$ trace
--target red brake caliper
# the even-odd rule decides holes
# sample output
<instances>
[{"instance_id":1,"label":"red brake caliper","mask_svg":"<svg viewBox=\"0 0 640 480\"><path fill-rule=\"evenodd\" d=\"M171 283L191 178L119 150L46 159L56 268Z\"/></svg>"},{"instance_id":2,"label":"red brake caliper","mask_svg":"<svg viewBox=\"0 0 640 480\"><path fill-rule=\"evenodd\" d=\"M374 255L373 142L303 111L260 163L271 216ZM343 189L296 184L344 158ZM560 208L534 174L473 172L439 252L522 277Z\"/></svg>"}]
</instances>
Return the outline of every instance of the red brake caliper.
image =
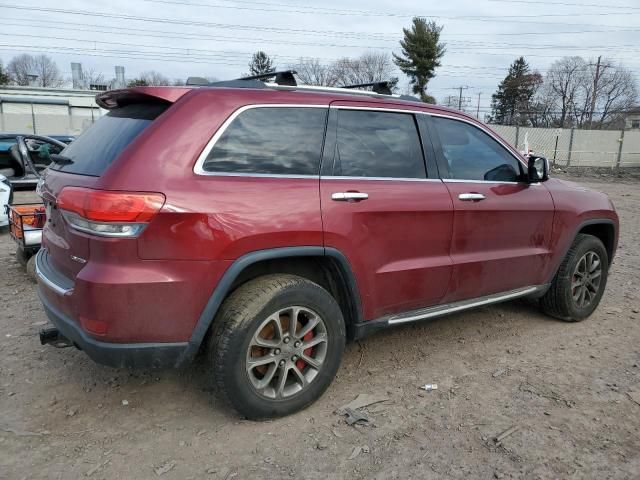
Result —
<instances>
[{"instance_id":1,"label":"red brake caliper","mask_svg":"<svg viewBox=\"0 0 640 480\"><path fill-rule=\"evenodd\" d=\"M296 366L301 372L302 370L306 364L305 360L299 359L298 359L296 363ZM313 335L312 331L310 331L304 336L302 340L306 342L312 339ZM304 350L303 353L307 356L311 356L313 349L313 347L308 347L310 348Z\"/></svg>"}]
</instances>

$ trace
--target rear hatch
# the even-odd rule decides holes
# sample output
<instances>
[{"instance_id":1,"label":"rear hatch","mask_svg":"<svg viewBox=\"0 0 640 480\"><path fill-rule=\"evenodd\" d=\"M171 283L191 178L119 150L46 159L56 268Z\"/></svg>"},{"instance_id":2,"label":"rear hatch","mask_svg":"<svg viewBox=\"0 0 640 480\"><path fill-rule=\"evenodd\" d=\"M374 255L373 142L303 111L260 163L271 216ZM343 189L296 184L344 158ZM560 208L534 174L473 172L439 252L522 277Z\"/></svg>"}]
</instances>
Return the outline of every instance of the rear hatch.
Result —
<instances>
[{"instance_id":1,"label":"rear hatch","mask_svg":"<svg viewBox=\"0 0 640 480\"><path fill-rule=\"evenodd\" d=\"M65 187L95 187L102 175L136 138L160 115L167 109L170 103L163 101L117 105L101 118L61 152L59 163L52 163L45 175L44 183L38 187L45 204L47 219L43 234L43 245L46 249L49 263L62 275L73 281L90 256L90 236L71 227L63 216L58 204L60 194Z\"/></svg>"}]
</instances>

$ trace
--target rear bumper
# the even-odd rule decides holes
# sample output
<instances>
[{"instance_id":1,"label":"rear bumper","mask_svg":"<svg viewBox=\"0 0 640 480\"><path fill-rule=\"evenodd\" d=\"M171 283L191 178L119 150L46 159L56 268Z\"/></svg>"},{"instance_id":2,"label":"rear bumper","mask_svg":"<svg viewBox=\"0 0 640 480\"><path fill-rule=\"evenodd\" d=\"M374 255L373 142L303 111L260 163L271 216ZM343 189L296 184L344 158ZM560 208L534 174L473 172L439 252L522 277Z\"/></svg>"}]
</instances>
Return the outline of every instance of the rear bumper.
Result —
<instances>
[{"instance_id":1,"label":"rear bumper","mask_svg":"<svg viewBox=\"0 0 640 480\"><path fill-rule=\"evenodd\" d=\"M101 364L117 368L167 368L180 366L186 358L188 343L113 343L97 341L86 334L82 329L79 324L56 309L38 287L38 293L48 318L64 337L68 339L77 347L85 352L94 361Z\"/></svg>"}]
</instances>

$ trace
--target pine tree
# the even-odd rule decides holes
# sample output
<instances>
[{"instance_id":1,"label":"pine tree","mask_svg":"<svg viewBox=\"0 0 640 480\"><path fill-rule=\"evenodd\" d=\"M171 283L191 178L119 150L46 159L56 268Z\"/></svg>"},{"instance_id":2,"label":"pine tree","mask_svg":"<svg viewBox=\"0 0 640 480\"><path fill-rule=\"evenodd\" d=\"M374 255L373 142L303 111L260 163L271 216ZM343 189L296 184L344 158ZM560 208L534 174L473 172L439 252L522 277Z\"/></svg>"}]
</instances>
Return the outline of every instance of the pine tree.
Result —
<instances>
[{"instance_id":1,"label":"pine tree","mask_svg":"<svg viewBox=\"0 0 640 480\"><path fill-rule=\"evenodd\" d=\"M513 62L505 79L499 84L498 89L492 96L492 122L507 125L527 125L531 114L532 104L532 100L538 87L543 82L540 74L536 72L531 72L529 66L522 56Z\"/></svg>"},{"instance_id":2,"label":"pine tree","mask_svg":"<svg viewBox=\"0 0 640 480\"><path fill-rule=\"evenodd\" d=\"M426 92L428 82L435 76L435 69L441 65L440 60L445 52L445 45L439 41L443 27L432 21L428 21L423 18L414 17L411 29L403 28L404 39L399 42L402 48L402 55L393 54L395 64L409 77L414 93L419 94L422 100L429 103L435 103L435 99Z\"/></svg>"},{"instance_id":3,"label":"pine tree","mask_svg":"<svg viewBox=\"0 0 640 480\"><path fill-rule=\"evenodd\" d=\"M2 62L0 62L0 85L6 85L10 83L10 78L3 66Z\"/></svg>"},{"instance_id":4,"label":"pine tree","mask_svg":"<svg viewBox=\"0 0 640 480\"><path fill-rule=\"evenodd\" d=\"M263 51L259 51L253 54L252 60L249 64L249 72L248 76L252 76L275 72L275 70L272 59Z\"/></svg>"}]
</instances>

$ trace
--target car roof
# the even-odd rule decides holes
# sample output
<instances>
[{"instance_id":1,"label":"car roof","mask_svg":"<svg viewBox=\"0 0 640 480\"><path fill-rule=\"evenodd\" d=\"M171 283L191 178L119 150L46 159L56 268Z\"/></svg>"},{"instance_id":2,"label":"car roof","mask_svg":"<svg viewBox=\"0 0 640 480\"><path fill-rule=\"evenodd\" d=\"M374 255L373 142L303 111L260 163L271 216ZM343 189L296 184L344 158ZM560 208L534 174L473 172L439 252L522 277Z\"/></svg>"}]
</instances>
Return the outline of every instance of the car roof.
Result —
<instances>
[{"instance_id":1,"label":"car roof","mask_svg":"<svg viewBox=\"0 0 640 480\"><path fill-rule=\"evenodd\" d=\"M424 103L416 99L408 100L413 97L394 95L383 95L367 91L355 91L346 89L303 86L284 86L266 83L264 88L217 86L168 86L134 87L125 89L102 92L96 96L96 101L102 108L111 109L132 103L149 101L153 99L169 103L174 103L187 94L192 95L207 92L218 91L222 95L243 99L243 104L264 103L303 104L308 103L329 105L334 102L358 102L373 106L395 108L404 107L408 109L429 112L436 112L475 119L464 112L443 106Z\"/></svg>"}]
</instances>

